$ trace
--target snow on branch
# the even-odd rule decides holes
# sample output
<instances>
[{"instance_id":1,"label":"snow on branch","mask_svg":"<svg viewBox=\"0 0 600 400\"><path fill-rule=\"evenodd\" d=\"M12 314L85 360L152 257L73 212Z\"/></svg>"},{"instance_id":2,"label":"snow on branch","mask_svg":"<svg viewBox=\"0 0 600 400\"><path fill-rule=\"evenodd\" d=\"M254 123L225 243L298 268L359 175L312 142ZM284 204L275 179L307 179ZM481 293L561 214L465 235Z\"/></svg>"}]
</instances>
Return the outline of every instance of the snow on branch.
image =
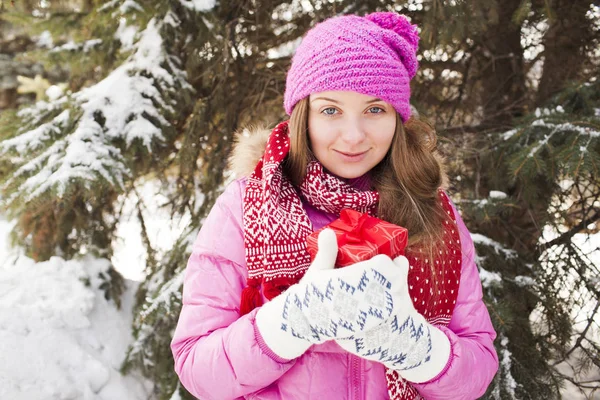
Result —
<instances>
[{"instance_id":1,"label":"snow on branch","mask_svg":"<svg viewBox=\"0 0 600 400\"><path fill-rule=\"evenodd\" d=\"M514 258L518 256L516 251L504 248L500 243L493 240L483 235L475 233L472 233L471 236L474 243L492 247L497 254L502 254L508 258Z\"/></svg>"},{"instance_id":2,"label":"snow on branch","mask_svg":"<svg viewBox=\"0 0 600 400\"><path fill-rule=\"evenodd\" d=\"M55 47L50 50L50 53L54 53L64 51L71 51L73 52L78 51L82 51L87 53L95 47L99 46L103 41L100 39L93 39L80 43L76 43L72 40L71 40L64 44L60 46Z\"/></svg>"},{"instance_id":3,"label":"snow on branch","mask_svg":"<svg viewBox=\"0 0 600 400\"><path fill-rule=\"evenodd\" d=\"M501 285L502 281L502 278L500 274L495 272L491 272L486 270L479 265L479 272L480 278L482 282L482 286L486 288Z\"/></svg>"},{"instance_id":4,"label":"snow on branch","mask_svg":"<svg viewBox=\"0 0 600 400\"><path fill-rule=\"evenodd\" d=\"M205 12L210 10L214 8L216 4L216 0L180 0L180 3L187 8L196 12Z\"/></svg>"},{"instance_id":5,"label":"snow on branch","mask_svg":"<svg viewBox=\"0 0 600 400\"><path fill-rule=\"evenodd\" d=\"M500 370L496 378L502 383L499 385L495 385L494 389L491 394L491 397L499 400L504 398L501 393L501 387L503 388L508 398L515 398L516 394L517 384L511 372L512 364L512 354L508 347L509 342L507 337L500 333L498 338L500 343L499 356Z\"/></svg>"},{"instance_id":6,"label":"snow on branch","mask_svg":"<svg viewBox=\"0 0 600 400\"><path fill-rule=\"evenodd\" d=\"M115 143L124 142L127 149L137 140L151 153L153 144L159 144L165 139L161 131L171 123L163 116L176 112L176 100L182 89L191 90L184 71L177 67L177 60L167 54L160 32L161 23L152 18L148 23L128 59L97 84L66 97L62 97L50 103L37 104L20 112L19 117L23 119L23 127L17 136L0 143L0 156L10 152L14 160L22 160L22 164L8 181L4 183L4 188L14 183L16 178L26 177L8 199L9 202L20 196L28 201L53 188L60 197L73 179L82 179L87 185L101 178L113 185L123 187L125 179L130 173L121 150Z\"/></svg>"},{"instance_id":7,"label":"snow on branch","mask_svg":"<svg viewBox=\"0 0 600 400\"><path fill-rule=\"evenodd\" d=\"M600 137L600 131L594 129L590 127L579 126L569 122L556 124L548 122L542 119L538 119L533 122L531 126L542 126L553 129L553 133L556 132L574 132L578 134L593 137Z\"/></svg>"},{"instance_id":8,"label":"snow on branch","mask_svg":"<svg viewBox=\"0 0 600 400\"><path fill-rule=\"evenodd\" d=\"M176 275L169 281L164 285L160 293L149 303L145 304L145 308L141 311L140 315L142 320L156 309L163 303L169 310L172 296L179 297L179 299L181 295L180 290L183 284L184 272L183 270Z\"/></svg>"}]
</instances>

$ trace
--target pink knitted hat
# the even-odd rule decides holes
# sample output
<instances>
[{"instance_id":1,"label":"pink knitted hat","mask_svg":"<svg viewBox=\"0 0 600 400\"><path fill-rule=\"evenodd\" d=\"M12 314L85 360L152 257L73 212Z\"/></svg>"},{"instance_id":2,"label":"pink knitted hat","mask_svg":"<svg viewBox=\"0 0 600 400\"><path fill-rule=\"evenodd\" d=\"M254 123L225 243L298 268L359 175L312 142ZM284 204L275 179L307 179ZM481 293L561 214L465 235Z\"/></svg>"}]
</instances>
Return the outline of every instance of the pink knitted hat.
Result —
<instances>
[{"instance_id":1,"label":"pink knitted hat","mask_svg":"<svg viewBox=\"0 0 600 400\"><path fill-rule=\"evenodd\" d=\"M410 117L410 80L415 76L418 66L416 55L419 39L416 25L412 25L404 16L391 12L376 12L364 17L349 15L331 18L318 24L307 33L296 51L287 75L284 103L285 112L290 115L297 102L313 93L332 90L351 91L380 98L393 106L404 122Z\"/></svg>"}]
</instances>

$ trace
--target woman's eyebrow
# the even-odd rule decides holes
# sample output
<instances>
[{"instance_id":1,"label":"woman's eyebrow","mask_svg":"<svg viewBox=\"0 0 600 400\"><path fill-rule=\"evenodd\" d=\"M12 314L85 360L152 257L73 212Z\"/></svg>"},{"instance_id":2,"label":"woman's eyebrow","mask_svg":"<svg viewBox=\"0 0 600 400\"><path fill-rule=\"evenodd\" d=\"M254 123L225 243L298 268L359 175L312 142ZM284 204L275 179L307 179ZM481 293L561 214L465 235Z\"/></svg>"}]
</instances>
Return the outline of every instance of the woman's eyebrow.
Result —
<instances>
[{"instance_id":1,"label":"woman's eyebrow","mask_svg":"<svg viewBox=\"0 0 600 400\"><path fill-rule=\"evenodd\" d=\"M311 102L318 100L323 100L335 103L340 104L340 102L334 99L329 98L325 97L318 97L313 99L312 98Z\"/></svg>"},{"instance_id":2,"label":"woman's eyebrow","mask_svg":"<svg viewBox=\"0 0 600 400\"><path fill-rule=\"evenodd\" d=\"M334 99L325 97L317 97L313 99L312 98L311 102L318 100L323 100L331 102L338 104L340 104L340 102ZM379 98L375 98L366 102L368 104L382 101L383 100Z\"/></svg>"}]
</instances>

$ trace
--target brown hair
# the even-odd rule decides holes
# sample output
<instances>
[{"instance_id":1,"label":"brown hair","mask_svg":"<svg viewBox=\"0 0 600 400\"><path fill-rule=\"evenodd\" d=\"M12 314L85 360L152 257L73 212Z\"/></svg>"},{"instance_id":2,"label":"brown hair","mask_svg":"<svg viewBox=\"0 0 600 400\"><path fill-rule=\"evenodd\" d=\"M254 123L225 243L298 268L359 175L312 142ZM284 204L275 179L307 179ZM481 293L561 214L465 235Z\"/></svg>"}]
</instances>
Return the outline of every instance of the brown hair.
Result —
<instances>
[{"instance_id":1,"label":"brown hair","mask_svg":"<svg viewBox=\"0 0 600 400\"><path fill-rule=\"evenodd\" d=\"M444 223L448 218L440 202L438 189L446 185L446 177L443 159L436 149L437 137L434 128L427 123L411 117L405 124L397 114L396 130L389 150L385 157L371 172L372 186L380 195L378 210L379 218L407 228L409 232L409 244L406 254L424 253L430 261L432 275L434 279L433 259L443 241ZM308 136L308 97L297 103L291 115L289 124L291 143L289 154L284 165L285 173L296 186L300 185L305 175L308 162L313 157Z\"/></svg>"}]
</instances>

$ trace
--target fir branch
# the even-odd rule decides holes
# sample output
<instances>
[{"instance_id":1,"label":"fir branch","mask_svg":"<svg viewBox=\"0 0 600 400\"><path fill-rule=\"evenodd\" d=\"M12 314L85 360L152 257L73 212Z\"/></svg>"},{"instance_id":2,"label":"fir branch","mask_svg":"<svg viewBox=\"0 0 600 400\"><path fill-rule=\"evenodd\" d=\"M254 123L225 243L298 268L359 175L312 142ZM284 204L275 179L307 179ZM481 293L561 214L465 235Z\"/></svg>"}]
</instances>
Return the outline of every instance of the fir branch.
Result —
<instances>
[{"instance_id":1,"label":"fir branch","mask_svg":"<svg viewBox=\"0 0 600 400\"><path fill-rule=\"evenodd\" d=\"M142 208L144 205L143 198L139 194L136 188L133 186L133 190L138 200L136 204L137 214L138 219L142 230L142 237L146 250L148 259L146 263L150 265L152 271L155 269L157 262L156 256L156 252L151 243L146 226L145 220L143 216L143 212Z\"/></svg>"},{"instance_id":2,"label":"fir branch","mask_svg":"<svg viewBox=\"0 0 600 400\"><path fill-rule=\"evenodd\" d=\"M534 253L536 260L542 253L548 249L558 245L563 245L569 243L574 236L579 233L585 230L589 224L593 223L600 220L600 211L589 218L585 218L572 228L568 231L562 234L558 237L548 242L540 244L537 248Z\"/></svg>"},{"instance_id":3,"label":"fir branch","mask_svg":"<svg viewBox=\"0 0 600 400\"><path fill-rule=\"evenodd\" d=\"M561 378L566 380L570 382L576 386L577 388L590 389L596 391L596 390L600 390L600 385L597 380L585 381L578 381L574 378L573 377L566 374L560 374ZM590 385L591 383L595 383L595 385Z\"/></svg>"},{"instance_id":4,"label":"fir branch","mask_svg":"<svg viewBox=\"0 0 600 400\"><path fill-rule=\"evenodd\" d=\"M594 317L597 315L600 308L600 301L598 301L593 311L589 315L586 326L581 333L580 332L576 341L570 350L568 350L561 361L563 361L569 357L575 350L581 347L583 341L586 337L588 331L596 322ZM552 365L556 365L560 362L556 362Z\"/></svg>"},{"instance_id":5,"label":"fir branch","mask_svg":"<svg viewBox=\"0 0 600 400\"><path fill-rule=\"evenodd\" d=\"M179 295L178 292L182 286L185 273L184 271L181 271L176 275L169 281L164 284L159 293L150 303L146 304L146 306L140 313L140 321L143 322L149 314L150 315L154 311L162 304L168 305L170 301L172 295Z\"/></svg>"}]
</instances>

